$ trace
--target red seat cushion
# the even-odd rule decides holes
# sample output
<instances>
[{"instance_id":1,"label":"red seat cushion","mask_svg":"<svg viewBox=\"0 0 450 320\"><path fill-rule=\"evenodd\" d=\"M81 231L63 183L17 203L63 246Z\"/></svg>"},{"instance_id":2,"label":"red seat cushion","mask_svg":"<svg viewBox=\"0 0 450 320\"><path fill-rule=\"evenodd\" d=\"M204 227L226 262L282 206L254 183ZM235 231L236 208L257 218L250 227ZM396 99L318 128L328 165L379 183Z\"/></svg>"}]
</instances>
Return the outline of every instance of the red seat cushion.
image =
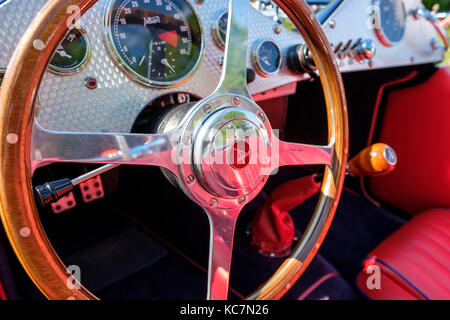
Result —
<instances>
[{"instance_id":1,"label":"red seat cushion","mask_svg":"<svg viewBox=\"0 0 450 320\"><path fill-rule=\"evenodd\" d=\"M386 239L375 249L370 253L364 263L364 268L357 277L357 283L361 291L369 298L378 300L391 299L450 299L450 210L442 209L432 209L419 214ZM369 265L378 266L380 273L379 289L375 287L375 275L377 268Z\"/></svg>"}]
</instances>

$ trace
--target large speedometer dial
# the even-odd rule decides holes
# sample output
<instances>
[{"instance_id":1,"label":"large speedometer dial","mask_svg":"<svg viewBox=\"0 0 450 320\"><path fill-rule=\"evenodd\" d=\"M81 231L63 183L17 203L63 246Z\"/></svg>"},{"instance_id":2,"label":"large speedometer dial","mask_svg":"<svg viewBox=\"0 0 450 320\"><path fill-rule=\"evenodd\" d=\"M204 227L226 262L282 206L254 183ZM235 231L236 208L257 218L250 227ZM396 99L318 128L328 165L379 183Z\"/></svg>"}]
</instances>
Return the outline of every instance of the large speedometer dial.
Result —
<instances>
[{"instance_id":1,"label":"large speedometer dial","mask_svg":"<svg viewBox=\"0 0 450 320\"><path fill-rule=\"evenodd\" d=\"M184 0L110 0L106 11L105 20L107 31L107 38L111 51L121 67L136 80L144 84L161 87L168 87L178 85L189 77L199 64L202 54L203 42L200 24L191 6Z\"/></svg>"},{"instance_id":2,"label":"large speedometer dial","mask_svg":"<svg viewBox=\"0 0 450 320\"><path fill-rule=\"evenodd\" d=\"M404 35L406 20L406 11L402 0L373 0L374 14L374 29L378 38L382 44L389 47L401 41Z\"/></svg>"}]
</instances>

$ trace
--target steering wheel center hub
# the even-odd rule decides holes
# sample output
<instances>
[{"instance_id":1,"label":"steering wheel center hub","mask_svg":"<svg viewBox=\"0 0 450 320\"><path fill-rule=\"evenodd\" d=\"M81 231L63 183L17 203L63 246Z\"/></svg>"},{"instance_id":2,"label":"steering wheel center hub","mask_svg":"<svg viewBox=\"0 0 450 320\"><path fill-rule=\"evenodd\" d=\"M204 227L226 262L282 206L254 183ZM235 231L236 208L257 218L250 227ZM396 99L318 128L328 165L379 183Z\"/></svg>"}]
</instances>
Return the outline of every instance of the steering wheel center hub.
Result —
<instances>
[{"instance_id":1,"label":"steering wheel center hub","mask_svg":"<svg viewBox=\"0 0 450 320\"><path fill-rule=\"evenodd\" d=\"M237 170L244 169L250 162L251 152L249 143L244 140L245 141L236 141L230 148L228 158L232 167Z\"/></svg>"},{"instance_id":2,"label":"steering wheel center hub","mask_svg":"<svg viewBox=\"0 0 450 320\"><path fill-rule=\"evenodd\" d=\"M252 112L242 108L229 107L220 110L211 115L200 128L194 140L194 152L193 157L196 174L202 184L210 193L223 198L233 198L245 196L261 184L267 174L267 168L270 164L270 143L268 139L268 133L263 121Z\"/></svg>"}]
</instances>

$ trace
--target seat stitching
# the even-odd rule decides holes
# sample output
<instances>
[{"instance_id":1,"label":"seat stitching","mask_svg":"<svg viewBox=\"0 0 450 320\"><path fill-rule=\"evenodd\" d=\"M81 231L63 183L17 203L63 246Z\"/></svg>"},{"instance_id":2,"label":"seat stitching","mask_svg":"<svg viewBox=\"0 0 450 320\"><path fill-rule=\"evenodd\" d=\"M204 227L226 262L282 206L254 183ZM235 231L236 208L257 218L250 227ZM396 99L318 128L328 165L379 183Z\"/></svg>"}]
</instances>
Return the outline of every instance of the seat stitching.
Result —
<instances>
[{"instance_id":1,"label":"seat stitching","mask_svg":"<svg viewBox=\"0 0 450 320\"><path fill-rule=\"evenodd\" d=\"M403 252L399 252L399 257L408 262L411 268L412 267L417 270L428 278L428 281L430 281L434 283L438 286L448 291L450 289L446 286L440 281L436 279L427 272L427 270L422 267L412 260L409 255L403 254Z\"/></svg>"},{"instance_id":2,"label":"seat stitching","mask_svg":"<svg viewBox=\"0 0 450 320\"><path fill-rule=\"evenodd\" d=\"M443 249L444 252L449 253L450 253L450 249L442 245L442 241L437 240L436 237L434 237L428 232L424 230L422 230L417 234L423 236L429 239L436 244L437 244L438 247ZM413 238L416 240L417 240L417 238ZM450 243L450 238L449 241Z\"/></svg>"}]
</instances>

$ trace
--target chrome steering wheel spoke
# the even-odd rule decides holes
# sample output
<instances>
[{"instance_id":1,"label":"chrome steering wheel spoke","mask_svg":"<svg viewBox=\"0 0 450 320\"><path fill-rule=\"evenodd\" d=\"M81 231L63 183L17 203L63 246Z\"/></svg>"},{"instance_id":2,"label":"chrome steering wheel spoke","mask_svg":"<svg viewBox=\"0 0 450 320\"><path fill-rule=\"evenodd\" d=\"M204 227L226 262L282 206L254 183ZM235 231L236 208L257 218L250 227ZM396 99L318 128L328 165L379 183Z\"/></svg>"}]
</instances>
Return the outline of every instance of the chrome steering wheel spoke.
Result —
<instances>
[{"instance_id":1,"label":"chrome steering wheel spoke","mask_svg":"<svg viewBox=\"0 0 450 320\"><path fill-rule=\"evenodd\" d=\"M161 166L176 174L176 161L172 158L174 149L178 144L176 136L173 132L165 134L121 134L99 133L61 132L52 131L44 129L36 122L34 122L31 145L31 154L32 172L41 167L49 164L63 162L81 163L102 164L123 164Z\"/></svg>"},{"instance_id":2,"label":"chrome steering wheel spoke","mask_svg":"<svg viewBox=\"0 0 450 320\"><path fill-rule=\"evenodd\" d=\"M250 97L247 84L247 77L246 73L247 67L248 41L248 23L250 2L247 0L230 0L229 5L227 36L222 74L220 82L215 92L216 93L232 93Z\"/></svg>"},{"instance_id":3,"label":"chrome steering wheel spoke","mask_svg":"<svg viewBox=\"0 0 450 320\"><path fill-rule=\"evenodd\" d=\"M210 222L210 245L208 270L207 297L208 300L226 300L228 296L229 283L233 246L234 235L237 219L242 207L237 207L233 209L228 210L209 208L204 208Z\"/></svg>"},{"instance_id":4,"label":"chrome steering wheel spoke","mask_svg":"<svg viewBox=\"0 0 450 320\"><path fill-rule=\"evenodd\" d=\"M283 166L304 165L326 165L331 168L333 161L333 156L335 144L333 139L328 146L322 146L305 144L284 142L275 137L273 139L274 148L277 152L274 153L272 164L272 169L276 169Z\"/></svg>"}]
</instances>

